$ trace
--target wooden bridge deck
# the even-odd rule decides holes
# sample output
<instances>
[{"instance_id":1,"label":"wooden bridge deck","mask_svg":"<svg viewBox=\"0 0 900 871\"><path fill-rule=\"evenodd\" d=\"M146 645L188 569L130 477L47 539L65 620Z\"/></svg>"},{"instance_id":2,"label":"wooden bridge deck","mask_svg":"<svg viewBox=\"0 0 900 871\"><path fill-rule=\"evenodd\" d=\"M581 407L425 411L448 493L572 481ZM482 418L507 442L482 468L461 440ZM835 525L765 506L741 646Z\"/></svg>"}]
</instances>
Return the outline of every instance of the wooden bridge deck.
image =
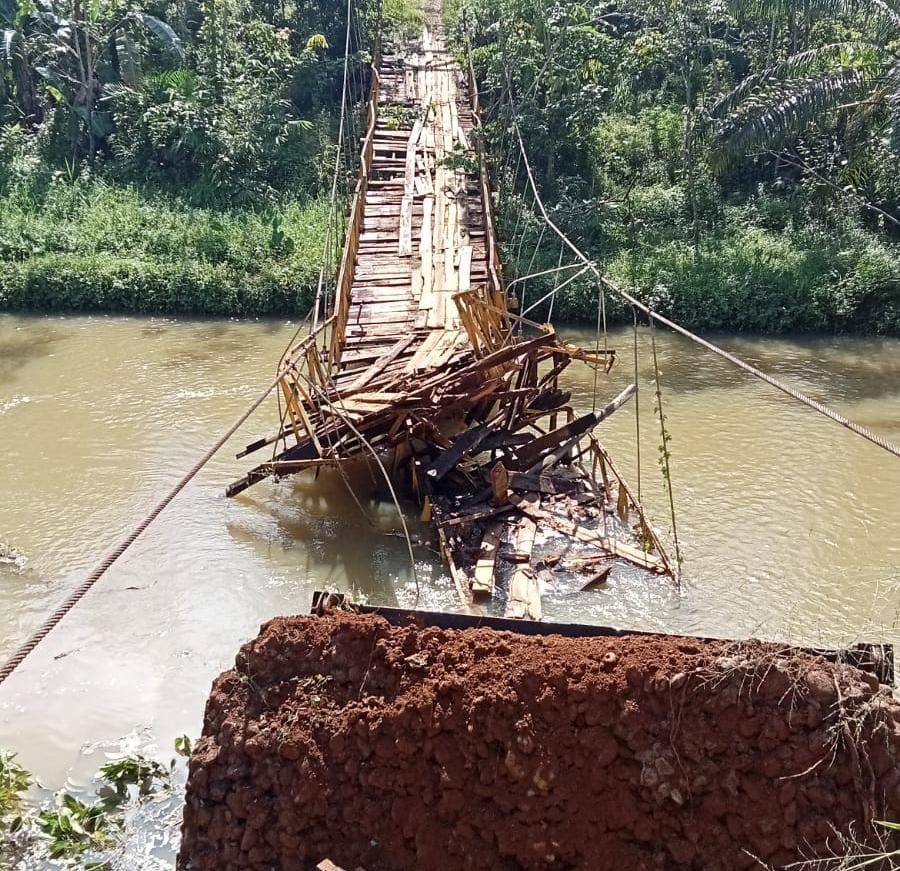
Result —
<instances>
[{"instance_id":1,"label":"wooden bridge deck","mask_svg":"<svg viewBox=\"0 0 900 871\"><path fill-rule=\"evenodd\" d=\"M415 332L415 337L395 362L399 368L423 346L436 349L440 340L430 332L450 330L461 344L466 342L453 294L488 282L488 257L485 220L477 158L472 147L472 131L476 124L467 79L447 48L440 23L424 28L420 43L404 54L384 54L379 65L379 90L367 184L352 272L342 346L337 355L343 369L371 363L391 351L400 337ZM445 350L452 339L445 336L441 345Z\"/></svg>"},{"instance_id":2,"label":"wooden bridge deck","mask_svg":"<svg viewBox=\"0 0 900 871\"><path fill-rule=\"evenodd\" d=\"M273 457L227 488L232 496L261 480L375 456L397 488L417 498L432 526L463 606L498 597L507 617L541 619L543 591L551 588L570 593L602 584L615 564L655 574L673 574L667 556L634 496L591 431L635 395L634 384L597 411L577 417L558 377L574 359L608 371L616 352L585 351L562 342L550 325L530 322L513 314L502 280L478 110L478 96L471 65L466 77L448 50L438 15L432 14L417 45L380 58L374 70L358 180L350 213L333 314L284 357L280 365L281 415L278 433L249 445L239 457L273 444Z\"/></svg>"}]
</instances>

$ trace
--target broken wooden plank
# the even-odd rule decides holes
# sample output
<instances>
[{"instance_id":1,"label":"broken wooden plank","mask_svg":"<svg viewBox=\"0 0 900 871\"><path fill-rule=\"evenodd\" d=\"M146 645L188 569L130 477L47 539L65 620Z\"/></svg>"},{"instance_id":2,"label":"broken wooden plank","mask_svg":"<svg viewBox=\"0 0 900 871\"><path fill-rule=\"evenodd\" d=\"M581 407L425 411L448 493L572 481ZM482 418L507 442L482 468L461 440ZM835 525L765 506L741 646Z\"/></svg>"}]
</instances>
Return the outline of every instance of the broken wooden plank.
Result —
<instances>
[{"instance_id":1,"label":"broken wooden plank","mask_svg":"<svg viewBox=\"0 0 900 871\"><path fill-rule=\"evenodd\" d=\"M667 571L662 561L641 549L616 540L580 525L576 522L537 508L533 504L517 494L510 493L510 503L537 522L545 523L564 534L576 538L586 544L592 545L609 553L627 560L642 568L661 574Z\"/></svg>"},{"instance_id":2,"label":"broken wooden plank","mask_svg":"<svg viewBox=\"0 0 900 871\"><path fill-rule=\"evenodd\" d=\"M507 429L497 429L492 431L482 444L482 451L490 451L518 447L528 443L534 438L533 434L522 432L513 433ZM505 397L514 395L515 392L508 391L500 395Z\"/></svg>"},{"instance_id":3,"label":"broken wooden plank","mask_svg":"<svg viewBox=\"0 0 900 871\"><path fill-rule=\"evenodd\" d=\"M576 437L583 436L627 402L637 391L636 385L632 384L627 387L611 402L598 411L586 414L569 423L535 439L518 451L513 465L519 469L525 468L532 472L536 471L534 465L545 451L552 450Z\"/></svg>"},{"instance_id":4,"label":"broken wooden plank","mask_svg":"<svg viewBox=\"0 0 900 871\"><path fill-rule=\"evenodd\" d=\"M474 572L471 590L473 597L478 598L490 597L493 595L496 564L504 523L500 521L494 521L487 526L484 534Z\"/></svg>"},{"instance_id":5,"label":"broken wooden plank","mask_svg":"<svg viewBox=\"0 0 900 871\"><path fill-rule=\"evenodd\" d=\"M407 257L412 255L412 214L413 196L411 193L402 197L400 220L398 250L398 255L402 257Z\"/></svg>"},{"instance_id":6,"label":"broken wooden plank","mask_svg":"<svg viewBox=\"0 0 900 871\"><path fill-rule=\"evenodd\" d=\"M519 519L511 538L516 553L522 561L514 570L509 583L507 603L504 616L511 619L521 619L542 620L542 611L539 582L530 564L530 560L538 525L530 515L524 514ZM532 497L520 500L532 509L539 510L537 498Z\"/></svg>"},{"instance_id":7,"label":"broken wooden plank","mask_svg":"<svg viewBox=\"0 0 900 871\"><path fill-rule=\"evenodd\" d=\"M512 489L551 495L569 494L578 490L581 486L580 482L576 480L563 478L558 475L554 476L533 474L511 471L508 475L507 482L508 488Z\"/></svg>"},{"instance_id":8,"label":"broken wooden plank","mask_svg":"<svg viewBox=\"0 0 900 871\"><path fill-rule=\"evenodd\" d=\"M400 338L393 347L359 375L343 392L352 392L360 389L368 383L377 375L384 371L390 363L402 354L417 337L417 333L411 333Z\"/></svg>"},{"instance_id":9,"label":"broken wooden plank","mask_svg":"<svg viewBox=\"0 0 900 871\"><path fill-rule=\"evenodd\" d=\"M425 363L431 352L442 338L441 331L427 331L426 337L406 366L404 370L405 374L412 374L422 369L426 368Z\"/></svg>"},{"instance_id":10,"label":"broken wooden plank","mask_svg":"<svg viewBox=\"0 0 900 871\"><path fill-rule=\"evenodd\" d=\"M482 441L489 435L491 428L486 424L463 431L454 439L451 448L445 451L427 468L426 473L434 483L439 481L451 470L456 467L462 458L467 454L475 452Z\"/></svg>"},{"instance_id":11,"label":"broken wooden plank","mask_svg":"<svg viewBox=\"0 0 900 871\"><path fill-rule=\"evenodd\" d=\"M471 289L471 277L472 255L473 250L471 245L462 245L459 250L458 283L458 287L459 291L465 291Z\"/></svg>"},{"instance_id":12,"label":"broken wooden plank","mask_svg":"<svg viewBox=\"0 0 900 871\"><path fill-rule=\"evenodd\" d=\"M508 503L509 499L508 495L509 487L509 474L506 468L502 462L497 462L491 469L490 473L491 485L491 492L494 504L501 505Z\"/></svg>"},{"instance_id":13,"label":"broken wooden plank","mask_svg":"<svg viewBox=\"0 0 900 871\"><path fill-rule=\"evenodd\" d=\"M593 575L580 589L581 592L592 591L606 585L607 581L612 569L612 566L607 566Z\"/></svg>"},{"instance_id":14,"label":"broken wooden plank","mask_svg":"<svg viewBox=\"0 0 900 871\"><path fill-rule=\"evenodd\" d=\"M515 506L511 504L479 509L465 513L457 514L452 516L441 522L441 526L453 526L485 519L512 510Z\"/></svg>"}]
</instances>

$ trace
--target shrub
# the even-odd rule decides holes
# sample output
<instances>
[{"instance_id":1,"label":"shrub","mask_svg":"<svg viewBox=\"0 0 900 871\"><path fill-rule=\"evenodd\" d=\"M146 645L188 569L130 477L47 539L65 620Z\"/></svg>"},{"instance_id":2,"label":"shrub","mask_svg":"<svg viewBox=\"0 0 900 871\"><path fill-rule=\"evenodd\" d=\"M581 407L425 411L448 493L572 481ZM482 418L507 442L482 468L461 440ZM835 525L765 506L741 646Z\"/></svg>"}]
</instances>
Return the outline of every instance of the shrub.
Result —
<instances>
[{"instance_id":1,"label":"shrub","mask_svg":"<svg viewBox=\"0 0 900 871\"><path fill-rule=\"evenodd\" d=\"M253 275L237 272L225 266L196 261L172 263L101 255L45 254L20 262L8 263L0 273L0 307L13 310L109 311L135 313L199 314L221 316L254 316L283 313L299 313L308 310L312 300L315 275L308 273L298 277L283 268L264 268Z\"/></svg>"},{"instance_id":2,"label":"shrub","mask_svg":"<svg viewBox=\"0 0 900 871\"><path fill-rule=\"evenodd\" d=\"M228 316L305 311L317 279L328 209L326 202L292 203L267 211L200 209L160 195L146 195L131 187L119 187L100 180L80 179L73 183L57 176L51 179L45 192L37 198L22 188L0 200L0 306L16 309L189 313Z\"/></svg>"}]
</instances>

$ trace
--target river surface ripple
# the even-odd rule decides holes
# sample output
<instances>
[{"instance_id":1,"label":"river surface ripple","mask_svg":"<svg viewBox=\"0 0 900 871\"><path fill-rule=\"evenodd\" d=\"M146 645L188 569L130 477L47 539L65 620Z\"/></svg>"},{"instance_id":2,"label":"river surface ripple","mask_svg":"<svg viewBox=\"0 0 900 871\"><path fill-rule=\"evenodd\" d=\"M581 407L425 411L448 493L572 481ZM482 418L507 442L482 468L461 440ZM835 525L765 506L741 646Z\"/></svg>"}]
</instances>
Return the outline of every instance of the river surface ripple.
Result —
<instances>
[{"instance_id":1,"label":"river surface ripple","mask_svg":"<svg viewBox=\"0 0 900 871\"><path fill-rule=\"evenodd\" d=\"M272 429L277 416L273 399L208 466L0 691L0 746L19 751L20 761L48 785L87 784L103 753L125 741L168 754L175 735L198 735L210 681L231 664L238 648L271 616L306 612L314 589L340 587L376 604L412 605L415 588L398 517L365 478L358 480L365 518L334 474L259 485L231 501L222 492L256 457L237 462L234 451ZM860 640L900 640L900 462L679 337L656 331L685 584L679 592L658 578L624 582L604 591L545 601L546 619L727 637L755 636L807 644L837 645ZM0 315L0 445L3 451L0 544L17 559L0 562L0 654L8 653L153 505L266 384L296 326L285 322L182 321L104 317L21 317ZM900 440L900 340L719 337L722 345L896 442ZM657 460L660 437L654 406L649 330L641 330L639 342L641 495L657 527L669 529L668 504ZM126 867L170 867L177 839L177 812L164 825L157 819L133 827ZM637 481L634 401L599 427L598 434L634 486ZM453 609L454 592L431 551L419 547L422 607ZM616 330L608 338L621 360L598 385L601 404L633 379L632 332ZM576 362L564 378L578 409L591 407L594 375ZM568 340L593 346L593 332L565 330Z\"/></svg>"}]
</instances>

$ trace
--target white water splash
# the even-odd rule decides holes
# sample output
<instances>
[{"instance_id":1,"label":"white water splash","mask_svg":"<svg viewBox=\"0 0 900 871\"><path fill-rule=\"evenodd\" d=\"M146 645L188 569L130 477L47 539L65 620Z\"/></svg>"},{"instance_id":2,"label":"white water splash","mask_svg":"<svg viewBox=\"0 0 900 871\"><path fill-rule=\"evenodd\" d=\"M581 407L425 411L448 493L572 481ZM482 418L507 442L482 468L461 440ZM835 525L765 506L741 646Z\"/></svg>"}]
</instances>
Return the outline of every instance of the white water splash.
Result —
<instances>
[{"instance_id":1,"label":"white water splash","mask_svg":"<svg viewBox=\"0 0 900 871\"><path fill-rule=\"evenodd\" d=\"M32 402L32 397L28 396L13 396L10 399L0 402L0 414L6 413L21 405Z\"/></svg>"}]
</instances>

